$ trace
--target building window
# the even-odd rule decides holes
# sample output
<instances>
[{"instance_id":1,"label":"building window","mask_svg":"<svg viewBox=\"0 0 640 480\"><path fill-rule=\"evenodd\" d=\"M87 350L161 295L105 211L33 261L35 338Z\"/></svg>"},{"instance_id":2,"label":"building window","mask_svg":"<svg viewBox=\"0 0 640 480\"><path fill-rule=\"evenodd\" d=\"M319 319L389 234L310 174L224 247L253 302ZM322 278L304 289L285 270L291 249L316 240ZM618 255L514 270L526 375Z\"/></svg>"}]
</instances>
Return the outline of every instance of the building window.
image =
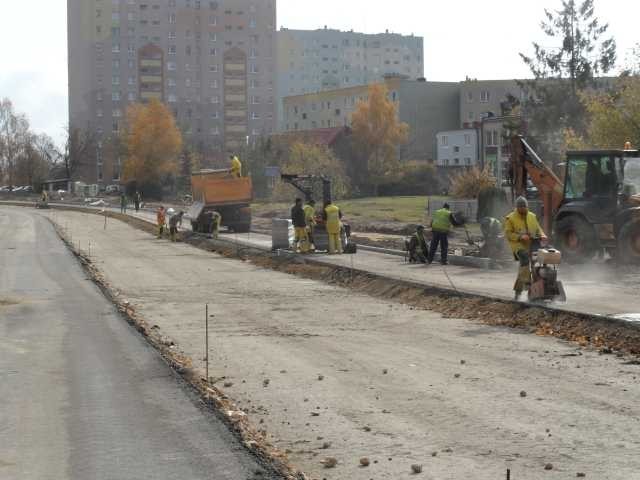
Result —
<instances>
[{"instance_id":1,"label":"building window","mask_svg":"<svg viewBox=\"0 0 640 480\"><path fill-rule=\"evenodd\" d=\"M444 147L448 146L448 136L444 135L442 136L441 137L441 146L445 146Z\"/></svg>"},{"instance_id":2,"label":"building window","mask_svg":"<svg viewBox=\"0 0 640 480\"><path fill-rule=\"evenodd\" d=\"M460 151L460 147L458 146L454 146L453 151L454 149L454 153L459 153Z\"/></svg>"},{"instance_id":3,"label":"building window","mask_svg":"<svg viewBox=\"0 0 640 480\"><path fill-rule=\"evenodd\" d=\"M120 101L121 97L120 93L119 91L115 91L113 92L112 93L112 101Z\"/></svg>"},{"instance_id":4,"label":"building window","mask_svg":"<svg viewBox=\"0 0 640 480\"><path fill-rule=\"evenodd\" d=\"M112 79L112 85L120 85L120 77L118 76L113 76Z\"/></svg>"},{"instance_id":5,"label":"building window","mask_svg":"<svg viewBox=\"0 0 640 480\"><path fill-rule=\"evenodd\" d=\"M169 71L174 71L176 70L176 66L175 62L167 62L167 67Z\"/></svg>"},{"instance_id":6,"label":"building window","mask_svg":"<svg viewBox=\"0 0 640 480\"><path fill-rule=\"evenodd\" d=\"M215 79L211 82L210 87L212 89L217 89L218 87L218 80Z\"/></svg>"},{"instance_id":7,"label":"building window","mask_svg":"<svg viewBox=\"0 0 640 480\"><path fill-rule=\"evenodd\" d=\"M218 71L218 66L217 64L215 65L210 65L209 67L209 71L213 73L217 73Z\"/></svg>"},{"instance_id":8,"label":"building window","mask_svg":"<svg viewBox=\"0 0 640 480\"><path fill-rule=\"evenodd\" d=\"M464 134L464 141L466 146L471 145L471 135L469 134Z\"/></svg>"},{"instance_id":9,"label":"building window","mask_svg":"<svg viewBox=\"0 0 640 480\"><path fill-rule=\"evenodd\" d=\"M177 102L177 98L175 94L172 93L168 95L168 102L171 103L175 103Z\"/></svg>"},{"instance_id":10,"label":"building window","mask_svg":"<svg viewBox=\"0 0 640 480\"><path fill-rule=\"evenodd\" d=\"M171 55L176 55L176 46L174 45L170 45L168 48L168 54Z\"/></svg>"},{"instance_id":11,"label":"building window","mask_svg":"<svg viewBox=\"0 0 640 480\"><path fill-rule=\"evenodd\" d=\"M168 20L169 24L175 24L176 22L176 14L174 13L170 13L168 17Z\"/></svg>"},{"instance_id":12,"label":"building window","mask_svg":"<svg viewBox=\"0 0 640 480\"><path fill-rule=\"evenodd\" d=\"M215 135L213 136L219 135L219 127L217 126L213 126L210 131L211 135Z\"/></svg>"},{"instance_id":13,"label":"building window","mask_svg":"<svg viewBox=\"0 0 640 480\"><path fill-rule=\"evenodd\" d=\"M219 96L217 95L215 95L211 97L211 103L214 104L218 104L219 102Z\"/></svg>"},{"instance_id":14,"label":"building window","mask_svg":"<svg viewBox=\"0 0 640 480\"><path fill-rule=\"evenodd\" d=\"M473 121L475 120L475 116L474 112L468 112L468 119L469 121Z\"/></svg>"},{"instance_id":15,"label":"building window","mask_svg":"<svg viewBox=\"0 0 640 480\"><path fill-rule=\"evenodd\" d=\"M96 116L99 118L103 117L103 113L102 109L98 109L96 112Z\"/></svg>"},{"instance_id":16,"label":"building window","mask_svg":"<svg viewBox=\"0 0 640 480\"><path fill-rule=\"evenodd\" d=\"M467 157L465 159L465 165L470 166L471 164L471 158Z\"/></svg>"},{"instance_id":17,"label":"building window","mask_svg":"<svg viewBox=\"0 0 640 480\"><path fill-rule=\"evenodd\" d=\"M134 102L136 99L136 94L133 92L128 92L128 99L130 102Z\"/></svg>"},{"instance_id":18,"label":"building window","mask_svg":"<svg viewBox=\"0 0 640 480\"><path fill-rule=\"evenodd\" d=\"M466 95L466 99L467 103L473 103L473 92L469 91L468 91Z\"/></svg>"},{"instance_id":19,"label":"building window","mask_svg":"<svg viewBox=\"0 0 640 480\"><path fill-rule=\"evenodd\" d=\"M252 112L251 117L253 120L257 120L260 119L260 114L257 112Z\"/></svg>"},{"instance_id":20,"label":"building window","mask_svg":"<svg viewBox=\"0 0 640 480\"><path fill-rule=\"evenodd\" d=\"M482 91L480 97L480 102L484 103L488 103L490 100L490 92L488 91Z\"/></svg>"}]
</instances>

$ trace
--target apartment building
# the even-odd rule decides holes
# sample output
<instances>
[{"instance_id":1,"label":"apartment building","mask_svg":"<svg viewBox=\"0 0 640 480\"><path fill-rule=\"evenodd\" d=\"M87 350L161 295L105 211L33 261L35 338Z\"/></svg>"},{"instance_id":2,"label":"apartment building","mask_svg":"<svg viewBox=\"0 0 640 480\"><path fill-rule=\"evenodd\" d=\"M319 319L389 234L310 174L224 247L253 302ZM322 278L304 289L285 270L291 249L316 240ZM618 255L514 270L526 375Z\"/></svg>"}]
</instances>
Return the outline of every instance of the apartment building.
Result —
<instances>
[{"instance_id":1,"label":"apartment building","mask_svg":"<svg viewBox=\"0 0 640 480\"><path fill-rule=\"evenodd\" d=\"M281 29L277 34L278 62L278 95L280 99L289 96L350 87L378 82L386 75L401 75L413 80L424 77L424 50L422 37L408 36L387 32L379 34L365 34L352 31L347 32L326 28L315 30L301 30Z\"/></svg>"},{"instance_id":2,"label":"apartment building","mask_svg":"<svg viewBox=\"0 0 640 480\"><path fill-rule=\"evenodd\" d=\"M423 160L435 160L437 155L436 148L436 133L444 129L456 129L459 122L459 83L427 82L423 80L410 80L396 76L388 76L384 80L388 90L389 99L396 103L399 120L407 123L410 128L408 143L400 149L402 159ZM368 100L369 85L361 85L341 89L327 90L301 95L285 97L283 101L283 131L314 130L320 128L330 128L351 125L351 117L359 102Z\"/></svg>"},{"instance_id":3,"label":"apartment building","mask_svg":"<svg viewBox=\"0 0 640 480\"><path fill-rule=\"evenodd\" d=\"M506 113L504 108L508 105L510 97L522 102L525 98L525 93L516 80L472 80L468 79L460 83L460 128L469 128L486 118L500 116Z\"/></svg>"},{"instance_id":4,"label":"apartment building","mask_svg":"<svg viewBox=\"0 0 640 480\"><path fill-rule=\"evenodd\" d=\"M223 162L228 152L236 152L261 135L272 133L276 127L276 0L67 0L68 17L69 81L69 117L71 127L95 132L97 145L95 157L86 159L77 176L87 183L109 184L120 182L121 163L114 145L125 121L127 105L155 98L167 104L173 112L183 133L185 142L203 154L208 163Z\"/></svg>"},{"instance_id":5,"label":"apartment building","mask_svg":"<svg viewBox=\"0 0 640 480\"><path fill-rule=\"evenodd\" d=\"M436 135L437 141L437 158L436 165L440 167L466 167L477 166L479 163L478 148L479 150L478 131L474 129L463 129L440 132Z\"/></svg>"}]
</instances>

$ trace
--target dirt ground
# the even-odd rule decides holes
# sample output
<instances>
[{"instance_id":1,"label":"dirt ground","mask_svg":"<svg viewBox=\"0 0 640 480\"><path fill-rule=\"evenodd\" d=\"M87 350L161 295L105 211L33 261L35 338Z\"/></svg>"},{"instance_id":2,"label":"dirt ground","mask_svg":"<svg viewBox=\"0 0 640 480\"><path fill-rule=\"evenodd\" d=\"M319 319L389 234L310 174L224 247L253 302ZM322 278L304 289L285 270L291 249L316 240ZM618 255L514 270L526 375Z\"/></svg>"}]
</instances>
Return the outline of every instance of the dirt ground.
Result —
<instances>
[{"instance_id":1,"label":"dirt ground","mask_svg":"<svg viewBox=\"0 0 640 480\"><path fill-rule=\"evenodd\" d=\"M182 244L171 244L109 218L106 231L101 217L79 213L47 212L64 228L75 245L88 252L106 278L134 308L204 369L204 305L209 302L211 314L211 376L220 379L218 385L245 410L254 424L262 426L299 467L313 479L395 479L408 478L493 480L503 478L508 467L516 480L575 478L581 472L588 478L631 479L640 471L640 439L638 398L640 367L624 358L585 349L555 339L454 318L371 297L320 282L263 269L249 263L222 257ZM330 456L338 461L334 468L325 468L321 462ZM412 463L424 466L422 475L411 474ZM358 463L363 456L371 461L367 468Z\"/></svg>"}]
</instances>

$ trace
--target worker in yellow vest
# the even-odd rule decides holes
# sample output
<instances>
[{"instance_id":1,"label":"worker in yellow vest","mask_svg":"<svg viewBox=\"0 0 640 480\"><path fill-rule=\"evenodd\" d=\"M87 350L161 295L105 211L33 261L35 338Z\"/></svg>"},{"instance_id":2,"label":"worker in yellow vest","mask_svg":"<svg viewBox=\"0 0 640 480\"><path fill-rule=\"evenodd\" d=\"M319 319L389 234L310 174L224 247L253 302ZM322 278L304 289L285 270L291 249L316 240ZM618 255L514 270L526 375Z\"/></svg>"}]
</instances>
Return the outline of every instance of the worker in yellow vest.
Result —
<instances>
[{"instance_id":1,"label":"worker in yellow vest","mask_svg":"<svg viewBox=\"0 0 640 480\"><path fill-rule=\"evenodd\" d=\"M546 244L547 238L545 233L539 224L536 215L528 209L528 203L527 199L523 197L519 197L516 201L516 209L506 217L504 227L505 236L514 255L515 260L519 261L519 268L518 273L514 287L515 300L519 300L520 296L524 290L528 290L531 284L530 255L533 245L538 241L542 244Z\"/></svg>"},{"instance_id":2,"label":"worker in yellow vest","mask_svg":"<svg viewBox=\"0 0 640 480\"><path fill-rule=\"evenodd\" d=\"M315 216L315 202L313 199L309 199L304 207L305 219L306 226L307 230L307 235L309 246L311 251L315 251L314 234L314 228L316 223Z\"/></svg>"},{"instance_id":3,"label":"worker in yellow vest","mask_svg":"<svg viewBox=\"0 0 640 480\"><path fill-rule=\"evenodd\" d=\"M432 231L432 238L430 247L428 263L431 264L433 261L439 245L441 248L441 254L440 261L442 265L448 265L448 237L452 227L461 225L450 211L450 207L446 202L442 208L436 211L433 216L431 225Z\"/></svg>"},{"instance_id":4,"label":"worker in yellow vest","mask_svg":"<svg viewBox=\"0 0 640 480\"><path fill-rule=\"evenodd\" d=\"M328 236L328 242L329 254L343 253L341 240L340 236L342 224L341 223L342 214L338 206L334 205L331 201L325 203L324 216L326 223L326 228Z\"/></svg>"},{"instance_id":5,"label":"worker in yellow vest","mask_svg":"<svg viewBox=\"0 0 640 480\"><path fill-rule=\"evenodd\" d=\"M230 156L231 164L231 175L236 178L240 178L242 175L242 164L238 157L236 155L232 155Z\"/></svg>"}]
</instances>

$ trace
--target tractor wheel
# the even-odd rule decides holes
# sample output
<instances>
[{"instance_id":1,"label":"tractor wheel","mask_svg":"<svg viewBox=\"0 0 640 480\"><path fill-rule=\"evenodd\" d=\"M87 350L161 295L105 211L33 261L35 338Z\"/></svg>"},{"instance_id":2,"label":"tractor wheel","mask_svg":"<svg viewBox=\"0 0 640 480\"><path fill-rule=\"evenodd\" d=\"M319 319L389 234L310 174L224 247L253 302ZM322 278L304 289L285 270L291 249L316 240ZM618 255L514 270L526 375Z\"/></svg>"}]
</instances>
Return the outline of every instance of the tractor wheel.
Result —
<instances>
[{"instance_id":1,"label":"tractor wheel","mask_svg":"<svg viewBox=\"0 0 640 480\"><path fill-rule=\"evenodd\" d=\"M562 218L555 224L555 241L563 256L570 263L583 263L589 261L594 255L598 248L597 236L593 227L582 218L574 215Z\"/></svg>"},{"instance_id":2,"label":"tractor wheel","mask_svg":"<svg viewBox=\"0 0 640 480\"><path fill-rule=\"evenodd\" d=\"M626 263L636 264L640 263L640 221L628 221L621 229L618 236L618 261Z\"/></svg>"}]
</instances>

